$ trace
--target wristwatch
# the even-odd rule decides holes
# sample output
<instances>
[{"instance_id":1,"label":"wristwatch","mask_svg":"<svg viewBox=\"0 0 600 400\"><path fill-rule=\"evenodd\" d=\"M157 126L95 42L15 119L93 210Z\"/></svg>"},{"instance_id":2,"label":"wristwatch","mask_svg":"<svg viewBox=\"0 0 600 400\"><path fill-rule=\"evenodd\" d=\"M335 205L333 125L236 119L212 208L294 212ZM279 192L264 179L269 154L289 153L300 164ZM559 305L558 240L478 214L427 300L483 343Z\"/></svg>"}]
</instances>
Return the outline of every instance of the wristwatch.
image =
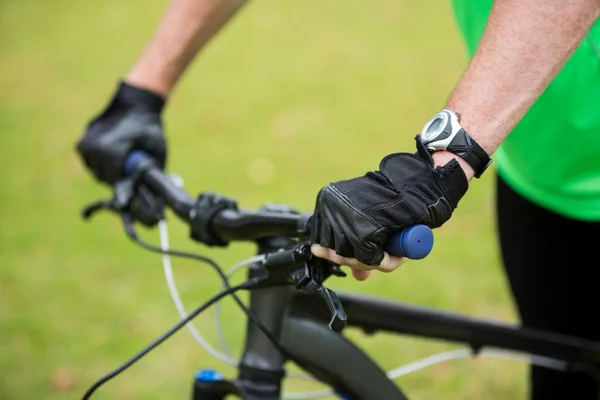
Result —
<instances>
[{"instance_id":1,"label":"wristwatch","mask_svg":"<svg viewBox=\"0 0 600 400\"><path fill-rule=\"evenodd\" d=\"M431 118L425 125L421 133L417 137L428 151L431 153L441 150L446 150L464 159L474 170L476 178L479 178L492 162L492 160L487 153L466 131L459 123L459 114L450 110L444 109Z\"/></svg>"}]
</instances>

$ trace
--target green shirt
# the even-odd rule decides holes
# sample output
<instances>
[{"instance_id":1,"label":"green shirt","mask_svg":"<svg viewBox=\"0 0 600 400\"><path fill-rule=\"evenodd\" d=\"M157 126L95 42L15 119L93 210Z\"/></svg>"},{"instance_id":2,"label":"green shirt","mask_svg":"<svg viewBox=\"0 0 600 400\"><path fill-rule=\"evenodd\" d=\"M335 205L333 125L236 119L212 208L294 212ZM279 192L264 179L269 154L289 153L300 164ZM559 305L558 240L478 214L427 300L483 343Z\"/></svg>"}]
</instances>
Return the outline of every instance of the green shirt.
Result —
<instances>
[{"instance_id":1,"label":"green shirt","mask_svg":"<svg viewBox=\"0 0 600 400\"><path fill-rule=\"evenodd\" d=\"M564 67L494 154L494 158L500 175L515 191L531 201L555 212L573 218L585 220L600 220L600 24L596 22L589 34ZM456 17L471 56L475 51L486 24L493 0L453 0Z\"/></svg>"}]
</instances>

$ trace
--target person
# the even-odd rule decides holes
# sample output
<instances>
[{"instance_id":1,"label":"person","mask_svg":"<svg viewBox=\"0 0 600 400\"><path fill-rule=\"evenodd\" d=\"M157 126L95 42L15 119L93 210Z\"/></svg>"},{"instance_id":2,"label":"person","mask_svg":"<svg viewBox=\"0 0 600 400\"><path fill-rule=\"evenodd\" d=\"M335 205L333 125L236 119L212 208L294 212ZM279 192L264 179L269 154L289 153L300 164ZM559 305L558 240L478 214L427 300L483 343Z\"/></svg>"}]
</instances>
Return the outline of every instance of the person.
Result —
<instances>
[{"instance_id":1,"label":"person","mask_svg":"<svg viewBox=\"0 0 600 400\"><path fill-rule=\"evenodd\" d=\"M497 218L502 258L523 325L600 341L600 333L593 310L600 310L593 269L597 264L594 244L600 237L600 53L595 40L600 37L600 27L595 22L600 12L599 0L476 0L454 0L455 15L472 57L442 110L433 116L416 139L417 151L387 155L377 169L357 178L327 184L318 194L312 223L315 255L352 267L354 278L365 280L373 269L390 273L405 260L385 253L382 247L392 232L420 222L438 228L449 219L474 178L480 176L491 162L490 154L497 160ZM124 159L134 148L148 152L164 167L167 154L160 113L174 87L199 51L244 4L244 0L172 0L147 48L121 82L108 106L89 123L76 148L97 179L110 185L122 177ZM587 375L535 367L531 368L531 399L598 399L598 385ZM580 253L582 262L573 262L572 252Z\"/></svg>"}]
</instances>

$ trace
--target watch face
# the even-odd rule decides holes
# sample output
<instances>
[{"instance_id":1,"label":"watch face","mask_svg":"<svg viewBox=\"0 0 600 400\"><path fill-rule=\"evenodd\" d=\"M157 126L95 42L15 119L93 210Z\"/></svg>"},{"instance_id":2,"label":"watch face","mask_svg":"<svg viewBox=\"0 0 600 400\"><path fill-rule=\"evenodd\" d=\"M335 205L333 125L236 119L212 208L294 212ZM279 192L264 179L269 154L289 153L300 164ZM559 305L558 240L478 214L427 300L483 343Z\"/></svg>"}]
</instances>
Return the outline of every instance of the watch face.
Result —
<instances>
[{"instance_id":1,"label":"watch face","mask_svg":"<svg viewBox=\"0 0 600 400\"><path fill-rule=\"evenodd\" d=\"M431 119L427 125L424 128L421 134L422 139L425 143L434 139L442 133L446 125L447 117L445 114L439 114Z\"/></svg>"}]
</instances>

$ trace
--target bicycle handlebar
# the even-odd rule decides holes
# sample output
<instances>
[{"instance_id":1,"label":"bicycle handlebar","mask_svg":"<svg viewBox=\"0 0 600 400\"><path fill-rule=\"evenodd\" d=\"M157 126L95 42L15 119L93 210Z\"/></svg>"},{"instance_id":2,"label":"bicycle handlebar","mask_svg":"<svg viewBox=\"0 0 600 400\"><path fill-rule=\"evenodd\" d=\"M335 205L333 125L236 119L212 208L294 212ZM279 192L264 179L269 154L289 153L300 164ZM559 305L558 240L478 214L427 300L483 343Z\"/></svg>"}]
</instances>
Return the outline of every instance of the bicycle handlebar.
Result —
<instances>
[{"instance_id":1,"label":"bicycle handlebar","mask_svg":"<svg viewBox=\"0 0 600 400\"><path fill-rule=\"evenodd\" d=\"M305 233L300 225L305 218L299 214L262 211L224 209L216 213L211 220L211 229L219 238L226 242L233 241L255 240L270 236L283 235L297 238ZM141 180L157 193L180 218L189 223L193 217L193 212L196 201L183 189L178 186L154 164L150 156L143 152L135 151L130 154L125 163L124 170L127 175L139 172ZM394 234L384 247L385 251L394 256L402 256L412 259L422 259L430 253L433 245L433 234L430 228L424 225L415 225Z\"/></svg>"}]
</instances>

